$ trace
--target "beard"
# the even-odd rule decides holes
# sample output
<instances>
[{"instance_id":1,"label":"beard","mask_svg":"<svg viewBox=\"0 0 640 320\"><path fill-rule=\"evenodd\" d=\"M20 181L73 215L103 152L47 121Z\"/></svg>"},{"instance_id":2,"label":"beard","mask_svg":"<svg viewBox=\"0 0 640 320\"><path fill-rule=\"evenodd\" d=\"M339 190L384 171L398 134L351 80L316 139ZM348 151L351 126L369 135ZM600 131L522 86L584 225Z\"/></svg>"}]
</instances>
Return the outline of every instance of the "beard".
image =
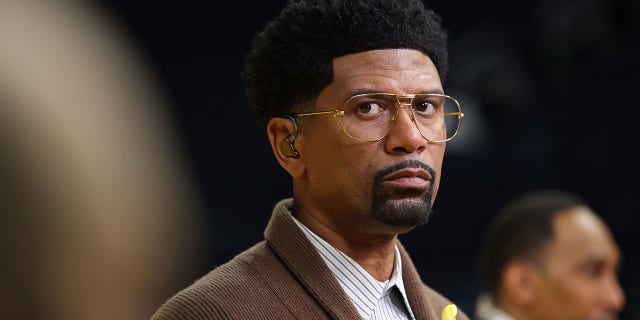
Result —
<instances>
[{"instance_id":1,"label":"beard","mask_svg":"<svg viewBox=\"0 0 640 320\"><path fill-rule=\"evenodd\" d=\"M432 203L436 173L431 167L419 161L413 160L409 160L381 170L374 177L371 210L372 216L379 221L389 226L402 227L415 227L427 223L433 212ZM429 172L432 178L426 190L421 188L395 188L386 186L382 184L382 178L388 174L406 168L419 168Z\"/></svg>"}]
</instances>

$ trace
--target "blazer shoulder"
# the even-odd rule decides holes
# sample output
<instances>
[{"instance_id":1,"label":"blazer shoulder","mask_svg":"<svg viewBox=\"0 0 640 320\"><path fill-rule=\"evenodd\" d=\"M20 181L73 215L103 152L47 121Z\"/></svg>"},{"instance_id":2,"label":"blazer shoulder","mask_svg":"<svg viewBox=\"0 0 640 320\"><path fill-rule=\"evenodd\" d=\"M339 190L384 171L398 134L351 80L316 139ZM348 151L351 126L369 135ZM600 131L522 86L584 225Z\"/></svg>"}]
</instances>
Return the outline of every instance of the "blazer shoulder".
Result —
<instances>
[{"instance_id":1,"label":"blazer shoulder","mask_svg":"<svg viewBox=\"0 0 640 320\"><path fill-rule=\"evenodd\" d=\"M246 305L259 302L258 292L263 292L268 289L264 284L264 280L261 274L253 266L264 262L274 257L263 241L249 249L239 254L229 261L215 268L208 273L174 295L164 302L151 318L153 320L196 319L231 319L230 315L240 300Z\"/></svg>"}]
</instances>

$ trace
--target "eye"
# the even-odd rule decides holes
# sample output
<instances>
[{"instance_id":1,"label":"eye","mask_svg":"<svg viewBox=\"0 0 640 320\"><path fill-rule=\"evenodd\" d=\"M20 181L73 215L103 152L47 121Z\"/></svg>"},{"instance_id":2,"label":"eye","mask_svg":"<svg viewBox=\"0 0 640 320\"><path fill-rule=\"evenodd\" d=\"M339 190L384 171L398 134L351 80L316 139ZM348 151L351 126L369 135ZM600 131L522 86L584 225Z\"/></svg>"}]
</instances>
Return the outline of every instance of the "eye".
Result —
<instances>
[{"instance_id":1,"label":"eye","mask_svg":"<svg viewBox=\"0 0 640 320\"><path fill-rule=\"evenodd\" d=\"M379 114L385 111L386 107L380 102L372 101L369 101L358 104L356 112L361 115L371 116Z\"/></svg>"},{"instance_id":2,"label":"eye","mask_svg":"<svg viewBox=\"0 0 640 320\"><path fill-rule=\"evenodd\" d=\"M414 101L413 106L414 109L416 113L418 113L422 115L431 115L435 113L436 112L436 108L437 102L426 99L421 99L423 100Z\"/></svg>"},{"instance_id":3,"label":"eye","mask_svg":"<svg viewBox=\"0 0 640 320\"><path fill-rule=\"evenodd\" d=\"M394 110L393 105L395 97L393 96L388 96L377 94L361 94L348 99L345 105L345 116L354 118L351 119L362 121L379 121L388 118L390 111Z\"/></svg>"},{"instance_id":4,"label":"eye","mask_svg":"<svg viewBox=\"0 0 640 320\"><path fill-rule=\"evenodd\" d=\"M585 276L592 279L596 279L601 277L605 272L605 266L603 262L595 262L595 261L587 264L583 266L582 270Z\"/></svg>"}]
</instances>

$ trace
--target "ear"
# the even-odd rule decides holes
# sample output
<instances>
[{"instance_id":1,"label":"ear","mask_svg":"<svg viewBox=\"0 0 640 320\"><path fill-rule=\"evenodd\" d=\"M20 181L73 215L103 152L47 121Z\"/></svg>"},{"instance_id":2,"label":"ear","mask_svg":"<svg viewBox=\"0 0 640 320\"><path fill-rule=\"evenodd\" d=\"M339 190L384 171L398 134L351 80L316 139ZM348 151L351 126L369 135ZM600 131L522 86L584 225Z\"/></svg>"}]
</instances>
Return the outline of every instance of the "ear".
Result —
<instances>
[{"instance_id":1,"label":"ear","mask_svg":"<svg viewBox=\"0 0 640 320\"><path fill-rule=\"evenodd\" d=\"M528 261L522 260L514 260L505 265L502 274L503 294L501 295L510 300L514 303L522 307L531 303L535 298L535 293L539 278L538 270L534 264Z\"/></svg>"},{"instance_id":2,"label":"ear","mask_svg":"<svg viewBox=\"0 0 640 320\"><path fill-rule=\"evenodd\" d=\"M275 157L279 164L294 178L299 177L304 173L305 163L296 147L296 129L292 119L277 117L272 117L267 124L267 130L268 138L272 148Z\"/></svg>"}]
</instances>

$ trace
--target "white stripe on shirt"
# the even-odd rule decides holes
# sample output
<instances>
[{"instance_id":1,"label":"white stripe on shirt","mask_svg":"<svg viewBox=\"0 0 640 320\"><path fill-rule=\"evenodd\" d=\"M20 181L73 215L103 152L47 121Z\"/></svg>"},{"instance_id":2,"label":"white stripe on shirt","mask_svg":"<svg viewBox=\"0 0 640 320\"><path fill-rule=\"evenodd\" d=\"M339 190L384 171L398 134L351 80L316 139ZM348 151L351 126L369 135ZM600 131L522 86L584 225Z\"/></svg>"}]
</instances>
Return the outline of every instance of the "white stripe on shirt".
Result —
<instances>
[{"instance_id":1,"label":"white stripe on shirt","mask_svg":"<svg viewBox=\"0 0 640 320\"><path fill-rule=\"evenodd\" d=\"M345 292L350 298L353 304L363 319L373 320L384 319L415 319L408 302L402 278L402 263L397 244L395 248L395 258L394 269L389 280L381 283L374 278L354 260L328 243L309 229L295 218L294 220L317 250L325 263L335 276Z\"/></svg>"}]
</instances>

